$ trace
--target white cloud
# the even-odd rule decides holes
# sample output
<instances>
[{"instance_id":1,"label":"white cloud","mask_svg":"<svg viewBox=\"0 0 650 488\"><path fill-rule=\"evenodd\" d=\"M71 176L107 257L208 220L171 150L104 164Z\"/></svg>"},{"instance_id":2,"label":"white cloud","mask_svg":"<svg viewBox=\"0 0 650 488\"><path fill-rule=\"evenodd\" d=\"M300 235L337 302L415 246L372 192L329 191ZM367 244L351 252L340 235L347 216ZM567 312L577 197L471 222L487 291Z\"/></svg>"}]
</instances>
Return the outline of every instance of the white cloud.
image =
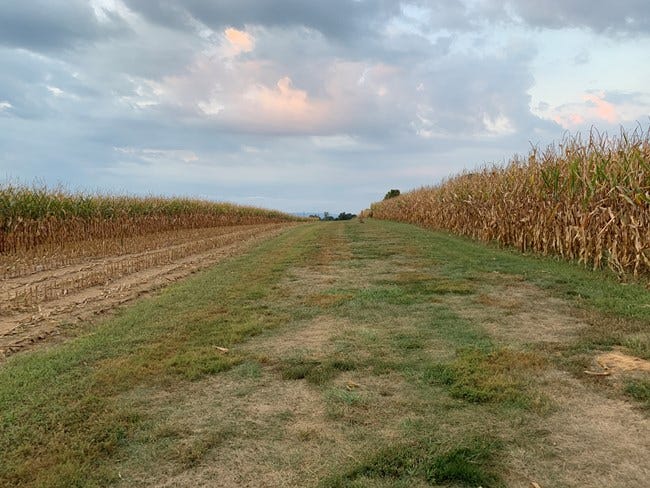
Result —
<instances>
[{"instance_id":1,"label":"white cloud","mask_svg":"<svg viewBox=\"0 0 650 488\"><path fill-rule=\"evenodd\" d=\"M64 95L64 91L57 87L48 85L46 87L49 92L56 97L60 97Z\"/></svg>"},{"instance_id":2,"label":"white cloud","mask_svg":"<svg viewBox=\"0 0 650 488\"><path fill-rule=\"evenodd\" d=\"M152 163L163 162L172 162L193 163L200 160L199 159L195 152L188 150L174 150L141 148L125 147L116 147L114 151L127 155L132 156L139 160Z\"/></svg>"},{"instance_id":3,"label":"white cloud","mask_svg":"<svg viewBox=\"0 0 650 488\"><path fill-rule=\"evenodd\" d=\"M581 94L580 99L556 107L544 106L547 117L552 117L557 123L568 129L587 129L591 126L602 127L615 127L621 124L632 125L636 122L644 121L650 114L650 94L621 94L617 96L603 91L592 91Z\"/></svg>"},{"instance_id":4,"label":"white cloud","mask_svg":"<svg viewBox=\"0 0 650 488\"><path fill-rule=\"evenodd\" d=\"M483 118L483 122L488 133L493 136L497 136L508 135L513 134L516 130L511 120L507 117L501 114L495 116L491 116L488 114L484 114Z\"/></svg>"}]
</instances>

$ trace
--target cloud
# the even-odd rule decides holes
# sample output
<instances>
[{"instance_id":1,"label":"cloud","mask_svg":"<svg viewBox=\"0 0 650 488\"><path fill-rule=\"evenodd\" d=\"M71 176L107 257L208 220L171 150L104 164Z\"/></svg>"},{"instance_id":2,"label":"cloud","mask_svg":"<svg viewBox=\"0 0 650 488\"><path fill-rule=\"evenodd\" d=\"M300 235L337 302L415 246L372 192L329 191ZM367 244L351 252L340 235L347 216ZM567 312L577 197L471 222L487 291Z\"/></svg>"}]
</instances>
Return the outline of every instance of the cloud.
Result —
<instances>
[{"instance_id":1,"label":"cloud","mask_svg":"<svg viewBox=\"0 0 650 488\"><path fill-rule=\"evenodd\" d=\"M647 117L650 104L646 88L622 86L618 91L585 79L574 92L542 102L530 97L538 81L540 54L593 73L598 60L591 45L577 43L565 52L545 44L546 29L589 29L614 44L621 33L642 35L646 14L626 0L620 12L608 8L609 21L600 2L587 12L586 2L551 0L552 10L531 1L481 0L334 0L330 2L243 0L167 0L159 3L146 0L35 0L11 3L0 11L0 172L29 180L36 177L92 189L98 180L104 188L142 193L188 193L238 201L255 194L256 202L291 210L359 210L394 186L403 189L432 182L458 170L528 149L529 141L545 143L562 134L562 127L576 127L595 122L611 124Z\"/></svg>"},{"instance_id":2,"label":"cloud","mask_svg":"<svg viewBox=\"0 0 650 488\"><path fill-rule=\"evenodd\" d=\"M592 109L592 112L596 118L612 123L618 122L620 118L614 105L608 102L604 98L604 94L596 95L598 94L585 94L584 99Z\"/></svg>"},{"instance_id":3,"label":"cloud","mask_svg":"<svg viewBox=\"0 0 650 488\"><path fill-rule=\"evenodd\" d=\"M81 44L126 34L129 28L122 18L113 11L93 8L89 2L82 0L31 0L18 2L7 2L0 10L0 45L23 48L39 52L51 52L58 49L72 48ZM101 18L96 14L101 11Z\"/></svg>"},{"instance_id":4,"label":"cloud","mask_svg":"<svg viewBox=\"0 0 650 488\"><path fill-rule=\"evenodd\" d=\"M189 18L196 20L213 29L220 30L227 26L232 26L239 29L251 24L287 28L302 26L316 30L331 38L348 40L372 32L371 26L381 23L401 11L399 3L388 0L331 0L327 2L306 2L302 0L278 0L271 2L264 0L221 0L217 2L207 2L200 0L169 0L165 2L152 2L148 0L124 0L129 7L151 21L178 28L187 28L190 23Z\"/></svg>"},{"instance_id":5,"label":"cloud","mask_svg":"<svg viewBox=\"0 0 650 488\"><path fill-rule=\"evenodd\" d=\"M145 149L129 147L121 147L117 148L114 148L116 152L134 157L143 161L155 163L161 161L167 161L189 163L199 161L199 158L194 151L188 150L181 150L157 149L145 148Z\"/></svg>"},{"instance_id":6,"label":"cloud","mask_svg":"<svg viewBox=\"0 0 650 488\"><path fill-rule=\"evenodd\" d=\"M590 61L591 57L589 53L586 49L584 49L575 56L573 60L575 65L579 66L580 65L584 65L588 63Z\"/></svg>"},{"instance_id":7,"label":"cloud","mask_svg":"<svg viewBox=\"0 0 650 488\"><path fill-rule=\"evenodd\" d=\"M650 114L650 96L646 94L607 93L602 91L583 93L581 101L565 104L549 110L555 121L568 129L584 128L593 125L614 128L620 124L629 125L642 120Z\"/></svg>"},{"instance_id":8,"label":"cloud","mask_svg":"<svg viewBox=\"0 0 650 488\"><path fill-rule=\"evenodd\" d=\"M243 31L238 30L233 28L227 28L224 32L226 37L232 46L236 48L240 52L249 52L253 50L254 46L254 38L249 34Z\"/></svg>"},{"instance_id":9,"label":"cloud","mask_svg":"<svg viewBox=\"0 0 650 488\"><path fill-rule=\"evenodd\" d=\"M543 28L557 29L570 28L587 28L597 32L611 35L624 34L650 35L650 11L646 0L618 0L615 4L607 0L546 0L542 2L538 0L488 0L485 7L494 12L499 11L501 17L519 20L531 26Z\"/></svg>"},{"instance_id":10,"label":"cloud","mask_svg":"<svg viewBox=\"0 0 650 488\"><path fill-rule=\"evenodd\" d=\"M274 88L269 88L263 85L257 85L244 94L243 98L249 102L249 109L257 111L259 117L266 118L272 123L282 120L286 123L295 122L312 126L320 121L324 116L324 107L309 99L306 91L294 88L291 78L285 76L279 80Z\"/></svg>"}]
</instances>

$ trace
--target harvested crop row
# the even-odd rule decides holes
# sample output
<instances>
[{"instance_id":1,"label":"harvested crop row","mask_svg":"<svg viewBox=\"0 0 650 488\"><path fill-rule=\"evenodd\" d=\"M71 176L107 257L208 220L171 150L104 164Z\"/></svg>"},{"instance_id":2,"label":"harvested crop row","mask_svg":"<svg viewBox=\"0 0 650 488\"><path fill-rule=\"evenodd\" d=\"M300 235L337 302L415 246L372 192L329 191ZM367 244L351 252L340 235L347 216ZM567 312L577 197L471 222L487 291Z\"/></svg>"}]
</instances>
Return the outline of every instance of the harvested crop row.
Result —
<instances>
[{"instance_id":1,"label":"harvested crop row","mask_svg":"<svg viewBox=\"0 0 650 488\"><path fill-rule=\"evenodd\" d=\"M126 238L98 239L68 243L57 248L38 248L11 254L0 254L0 279L9 279L21 277L31 280L37 280L39 273L50 271L56 273L73 265L85 263L94 259L112 259L116 256L135 254L190 242L233 232L240 228L246 228L246 226L227 226L223 227L162 232L143 236L135 236Z\"/></svg>"},{"instance_id":2,"label":"harvested crop row","mask_svg":"<svg viewBox=\"0 0 650 488\"><path fill-rule=\"evenodd\" d=\"M418 189L372 205L372 214L375 218L409 222L489 242L493 241L522 250L558 255L597 267L606 265L619 274L628 273L638 274L650 272L650 132L621 133L618 137L603 136L593 130L586 141L580 135L568 137L557 146L552 145L544 151L533 149L526 158L515 157L506 167L488 167L476 173L464 173L437 186Z\"/></svg>"},{"instance_id":3,"label":"harvested crop row","mask_svg":"<svg viewBox=\"0 0 650 488\"><path fill-rule=\"evenodd\" d=\"M7 279L0 286L1 297L0 312L11 310L32 310L45 302L65 296L78 290L97 285L109 283L113 280L157 266L173 263L182 258L234 243L253 232L263 232L276 226L274 223L258 226L240 226L227 228L229 232L221 233L199 240L194 240L137 254L131 254L88 262L84 265L58 269L53 272L42 272L25 278Z\"/></svg>"},{"instance_id":4,"label":"harvested crop row","mask_svg":"<svg viewBox=\"0 0 650 488\"><path fill-rule=\"evenodd\" d=\"M114 308L143 294L157 289L215 263L228 256L239 253L258 242L278 234L294 224L290 223L237 227L236 232L221 236L218 240L212 242L213 246L201 252L193 252L170 263L159 264L130 274L112 276L109 280L83 287L79 287L66 293L56 293L47 300L40 301L29 311L17 310L15 300L8 296L0 297L0 309L4 310L0 315L0 358L37 342L59 332L61 324L69 324L90 319L97 314ZM94 270L101 274L102 270L101 260L77 266L84 270ZM42 280L41 285L56 290L47 280Z\"/></svg>"}]
</instances>

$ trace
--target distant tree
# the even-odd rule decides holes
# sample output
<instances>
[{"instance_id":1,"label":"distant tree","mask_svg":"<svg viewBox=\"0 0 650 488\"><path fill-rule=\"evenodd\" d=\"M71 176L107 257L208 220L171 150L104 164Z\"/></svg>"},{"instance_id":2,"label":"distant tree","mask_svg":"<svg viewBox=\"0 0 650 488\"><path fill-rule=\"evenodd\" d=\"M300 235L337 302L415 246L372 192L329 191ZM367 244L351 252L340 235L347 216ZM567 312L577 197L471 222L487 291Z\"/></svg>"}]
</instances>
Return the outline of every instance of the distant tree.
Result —
<instances>
[{"instance_id":1,"label":"distant tree","mask_svg":"<svg viewBox=\"0 0 650 488\"><path fill-rule=\"evenodd\" d=\"M331 221L335 220L334 217L329 214L329 212L324 212L324 216L322 220L327 221Z\"/></svg>"},{"instance_id":2,"label":"distant tree","mask_svg":"<svg viewBox=\"0 0 650 488\"><path fill-rule=\"evenodd\" d=\"M385 200L396 197L400 195L400 190L398 189L392 189L388 192L387 192L384 198L384 200Z\"/></svg>"},{"instance_id":3,"label":"distant tree","mask_svg":"<svg viewBox=\"0 0 650 488\"><path fill-rule=\"evenodd\" d=\"M356 215L351 213L341 212L338 216L336 220L342 221L345 220L350 220L357 216Z\"/></svg>"}]
</instances>

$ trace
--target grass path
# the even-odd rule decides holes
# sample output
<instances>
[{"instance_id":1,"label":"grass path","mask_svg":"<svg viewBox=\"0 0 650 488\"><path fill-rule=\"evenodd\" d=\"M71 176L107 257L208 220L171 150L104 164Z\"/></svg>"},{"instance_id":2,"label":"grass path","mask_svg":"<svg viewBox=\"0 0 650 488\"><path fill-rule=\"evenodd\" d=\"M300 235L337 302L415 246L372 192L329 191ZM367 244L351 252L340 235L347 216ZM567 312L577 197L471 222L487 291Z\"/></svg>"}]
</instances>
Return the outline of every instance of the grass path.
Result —
<instances>
[{"instance_id":1,"label":"grass path","mask_svg":"<svg viewBox=\"0 0 650 488\"><path fill-rule=\"evenodd\" d=\"M593 273L569 264L511 253L401 224L371 221L303 225L265 242L249 253L223 263L78 333L66 343L16 355L0 365L0 486L347 486L518 486L643 487L650 477L650 374L641 370L650 358L650 291L638 284L621 285L606 273ZM604 360L638 357L623 370L621 361L605 365ZM584 374L599 371L608 366L607 376Z\"/></svg>"}]
</instances>

